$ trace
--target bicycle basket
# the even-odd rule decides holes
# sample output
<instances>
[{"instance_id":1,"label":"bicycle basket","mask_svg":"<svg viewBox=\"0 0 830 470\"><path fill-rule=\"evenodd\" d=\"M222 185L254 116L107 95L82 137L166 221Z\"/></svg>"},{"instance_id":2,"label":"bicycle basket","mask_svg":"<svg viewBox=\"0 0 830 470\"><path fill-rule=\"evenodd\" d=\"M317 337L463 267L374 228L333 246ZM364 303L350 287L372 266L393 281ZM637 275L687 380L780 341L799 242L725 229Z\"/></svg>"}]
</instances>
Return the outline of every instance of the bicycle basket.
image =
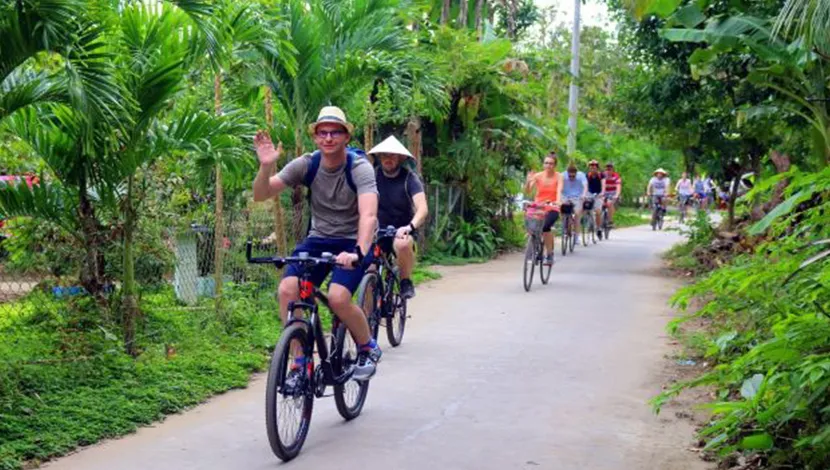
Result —
<instances>
[{"instance_id":1,"label":"bicycle basket","mask_svg":"<svg viewBox=\"0 0 830 470\"><path fill-rule=\"evenodd\" d=\"M573 213L574 211L574 207L573 203L569 202L568 202L561 204L561 211L562 215L569 215Z\"/></svg>"},{"instance_id":2,"label":"bicycle basket","mask_svg":"<svg viewBox=\"0 0 830 470\"><path fill-rule=\"evenodd\" d=\"M528 232L536 234L541 233L543 228L545 216L545 211L538 209L533 209L529 208L526 212L525 217L525 226Z\"/></svg>"}]
</instances>

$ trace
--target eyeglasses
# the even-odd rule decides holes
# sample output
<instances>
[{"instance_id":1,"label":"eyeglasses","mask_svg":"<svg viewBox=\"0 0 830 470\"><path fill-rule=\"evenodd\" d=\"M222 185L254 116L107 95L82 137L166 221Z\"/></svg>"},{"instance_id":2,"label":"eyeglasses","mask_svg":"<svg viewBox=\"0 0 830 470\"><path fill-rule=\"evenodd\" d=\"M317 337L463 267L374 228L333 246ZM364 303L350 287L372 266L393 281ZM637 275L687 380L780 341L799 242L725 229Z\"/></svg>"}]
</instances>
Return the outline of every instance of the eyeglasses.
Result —
<instances>
[{"instance_id":1,"label":"eyeglasses","mask_svg":"<svg viewBox=\"0 0 830 470\"><path fill-rule=\"evenodd\" d=\"M321 130L317 130L315 134L320 138L332 138L332 139L341 137L345 135L347 131L341 130L325 131Z\"/></svg>"}]
</instances>

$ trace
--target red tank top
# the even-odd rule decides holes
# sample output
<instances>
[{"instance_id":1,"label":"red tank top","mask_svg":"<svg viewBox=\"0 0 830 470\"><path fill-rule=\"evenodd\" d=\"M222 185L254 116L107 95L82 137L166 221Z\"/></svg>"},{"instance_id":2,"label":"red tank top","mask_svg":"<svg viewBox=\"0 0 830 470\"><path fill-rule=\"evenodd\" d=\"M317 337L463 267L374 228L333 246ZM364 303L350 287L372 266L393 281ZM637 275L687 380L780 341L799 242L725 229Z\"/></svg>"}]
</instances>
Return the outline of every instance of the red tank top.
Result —
<instances>
[{"instance_id":1,"label":"red tank top","mask_svg":"<svg viewBox=\"0 0 830 470\"><path fill-rule=\"evenodd\" d=\"M536 195L534 201L536 203L540 203L557 202L558 194L559 172L555 173L552 178L546 178L544 171L536 174L535 178L536 184ZM554 210L559 210L555 208Z\"/></svg>"}]
</instances>

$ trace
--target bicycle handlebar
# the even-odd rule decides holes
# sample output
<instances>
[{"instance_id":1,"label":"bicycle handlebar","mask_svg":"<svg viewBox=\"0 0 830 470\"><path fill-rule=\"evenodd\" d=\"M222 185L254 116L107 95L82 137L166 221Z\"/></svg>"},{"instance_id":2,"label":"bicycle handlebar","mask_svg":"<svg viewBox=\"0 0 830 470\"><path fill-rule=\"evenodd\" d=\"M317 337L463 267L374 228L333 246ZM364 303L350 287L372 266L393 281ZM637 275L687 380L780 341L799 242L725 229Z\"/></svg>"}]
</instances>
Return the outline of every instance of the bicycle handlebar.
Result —
<instances>
[{"instance_id":1,"label":"bicycle handlebar","mask_svg":"<svg viewBox=\"0 0 830 470\"><path fill-rule=\"evenodd\" d=\"M391 225L390 225L383 229L378 229L377 236L375 237L379 240L386 238L395 238L397 235L397 231L398 229Z\"/></svg>"},{"instance_id":2,"label":"bicycle handlebar","mask_svg":"<svg viewBox=\"0 0 830 470\"><path fill-rule=\"evenodd\" d=\"M276 256L264 257L252 257L252 240L246 241L246 258L248 263L255 264L273 264L279 269L288 264L313 265L320 265L343 266L337 262L334 254L325 252L319 257L312 257L306 252L300 252L297 256L281 257ZM358 262L353 262L352 267L357 266Z\"/></svg>"}]
</instances>

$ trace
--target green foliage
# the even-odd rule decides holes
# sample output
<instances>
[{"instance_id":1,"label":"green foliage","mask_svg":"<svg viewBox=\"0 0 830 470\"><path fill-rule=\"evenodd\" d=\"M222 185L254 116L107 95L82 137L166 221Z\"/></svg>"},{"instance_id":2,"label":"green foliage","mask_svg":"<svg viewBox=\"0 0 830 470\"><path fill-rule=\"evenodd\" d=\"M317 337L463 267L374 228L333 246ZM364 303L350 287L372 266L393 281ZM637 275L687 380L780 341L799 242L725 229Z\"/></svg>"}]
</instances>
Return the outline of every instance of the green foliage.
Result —
<instances>
[{"instance_id":1,"label":"green foliage","mask_svg":"<svg viewBox=\"0 0 830 470\"><path fill-rule=\"evenodd\" d=\"M497 237L494 229L485 220L477 220L473 222L468 222L462 219L456 219L452 225L449 237L449 253L456 256L476 258L490 258L494 253L500 241Z\"/></svg>"},{"instance_id":2,"label":"green foliage","mask_svg":"<svg viewBox=\"0 0 830 470\"><path fill-rule=\"evenodd\" d=\"M230 312L229 323L219 324L209 302L192 309L178 306L170 289L144 297L142 304L144 316L138 339L142 355L137 361L124 354L122 342L112 333L118 326L105 320L95 303L84 299L60 302L37 292L20 303L19 313L10 318L0 318L0 332L5 340L0 345L0 450L0 468L17 469L22 460L43 460L104 438L125 434L161 418L165 414L174 413L196 404L216 393L246 385L251 372L261 370L280 331L272 296L258 295L255 289L242 285L229 290L226 305Z\"/></svg>"},{"instance_id":3,"label":"green foliage","mask_svg":"<svg viewBox=\"0 0 830 470\"><path fill-rule=\"evenodd\" d=\"M790 206L770 222L764 240L753 253L740 256L691 286L681 290L674 298L675 305L686 307L696 298L706 299L706 304L671 326L676 329L689 318L705 318L710 325L702 354L716 364L712 370L700 377L673 387L655 400L656 407L685 387L707 385L715 387L719 399L710 405L715 417L701 432L711 450L726 454L739 450L763 452L770 465L786 465L808 469L826 468L830 461L830 372L830 355L826 349L830 339L830 291L827 287L830 280L830 266L822 256L822 247L830 234L825 221L830 205L826 191L819 189L819 195L797 206ZM818 180L830 177L830 170L815 174L792 173L788 193L795 194L812 190ZM711 237L711 229L694 226L691 244L702 244ZM769 189L771 185L761 183L759 187Z\"/></svg>"}]
</instances>

